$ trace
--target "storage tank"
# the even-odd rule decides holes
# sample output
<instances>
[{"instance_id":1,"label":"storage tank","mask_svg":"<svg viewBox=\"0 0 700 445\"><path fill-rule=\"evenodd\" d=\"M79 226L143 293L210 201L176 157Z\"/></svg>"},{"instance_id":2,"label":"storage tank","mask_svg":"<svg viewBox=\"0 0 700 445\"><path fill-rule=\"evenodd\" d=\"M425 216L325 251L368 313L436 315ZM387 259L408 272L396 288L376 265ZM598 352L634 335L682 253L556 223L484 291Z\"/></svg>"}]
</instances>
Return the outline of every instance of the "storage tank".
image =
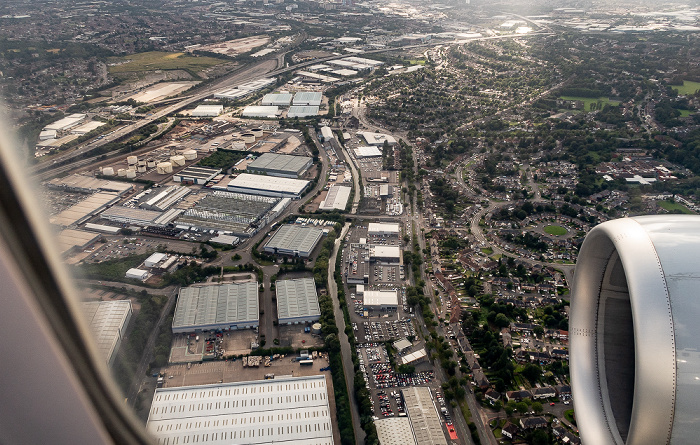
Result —
<instances>
[{"instance_id":1,"label":"storage tank","mask_svg":"<svg viewBox=\"0 0 700 445\"><path fill-rule=\"evenodd\" d=\"M132 179L136 177L136 170L131 168L128 168L126 172L126 177Z\"/></svg>"},{"instance_id":2,"label":"storage tank","mask_svg":"<svg viewBox=\"0 0 700 445\"><path fill-rule=\"evenodd\" d=\"M252 129L251 132L256 138L259 138L263 136L263 130L260 128L254 128L256 129Z\"/></svg>"},{"instance_id":3,"label":"storage tank","mask_svg":"<svg viewBox=\"0 0 700 445\"><path fill-rule=\"evenodd\" d=\"M186 162L185 157L181 155L178 155L170 157L170 161L172 165L177 167L180 166L184 166Z\"/></svg>"},{"instance_id":4,"label":"storage tank","mask_svg":"<svg viewBox=\"0 0 700 445\"><path fill-rule=\"evenodd\" d=\"M311 332L314 334L321 334L321 331L322 327L320 323L314 323L312 326Z\"/></svg>"},{"instance_id":5,"label":"storage tank","mask_svg":"<svg viewBox=\"0 0 700 445\"><path fill-rule=\"evenodd\" d=\"M194 160L197 158L197 154L196 150L190 150L185 150L183 153L184 158L189 161Z\"/></svg>"},{"instance_id":6,"label":"storage tank","mask_svg":"<svg viewBox=\"0 0 700 445\"><path fill-rule=\"evenodd\" d=\"M136 156L128 156L127 159L127 164L130 165L135 165L138 161L138 157Z\"/></svg>"},{"instance_id":7,"label":"storage tank","mask_svg":"<svg viewBox=\"0 0 700 445\"><path fill-rule=\"evenodd\" d=\"M137 163L138 166L144 166L145 168L146 164L146 160L142 160L144 159L140 160Z\"/></svg>"},{"instance_id":8,"label":"storage tank","mask_svg":"<svg viewBox=\"0 0 700 445\"><path fill-rule=\"evenodd\" d=\"M245 143L243 140L239 139L236 139L232 141L232 145L233 149L240 150L244 150L245 148Z\"/></svg>"},{"instance_id":9,"label":"storage tank","mask_svg":"<svg viewBox=\"0 0 700 445\"><path fill-rule=\"evenodd\" d=\"M123 169L118 169L117 174L120 177L125 177L126 175L126 169L125 169L121 168Z\"/></svg>"},{"instance_id":10,"label":"storage tank","mask_svg":"<svg viewBox=\"0 0 700 445\"><path fill-rule=\"evenodd\" d=\"M143 165L138 165L137 167L137 171L140 173L145 173L147 170L147 168L145 164Z\"/></svg>"},{"instance_id":11,"label":"storage tank","mask_svg":"<svg viewBox=\"0 0 700 445\"><path fill-rule=\"evenodd\" d=\"M113 167L105 167L101 169L101 171L102 175L107 176L114 176L114 171Z\"/></svg>"},{"instance_id":12,"label":"storage tank","mask_svg":"<svg viewBox=\"0 0 700 445\"><path fill-rule=\"evenodd\" d=\"M252 133L245 133L241 135L241 137L244 143L254 143L256 139L254 134Z\"/></svg>"},{"instance_id":13,"label":"storage tank","mask_svg":"<svg viewBox=\"0 0 700 445\"><path fill-rule=\"evenodd\" d=\"M147 167L150 168L155 168L156 166L156 161L153 159L148 159L147 162Z\"/></svg>"},{"instance_id":14,"label":"storage tank","mask_svg":"<svg viewBox=\"0 0 700 445\"><path fill-rule=\"evenodd\" d=\"M161 162L157 164L156 169L157 173L160 174L165 174L172 173L173 170L172 165L170 162Z\"/></svg>"}]
</instances>

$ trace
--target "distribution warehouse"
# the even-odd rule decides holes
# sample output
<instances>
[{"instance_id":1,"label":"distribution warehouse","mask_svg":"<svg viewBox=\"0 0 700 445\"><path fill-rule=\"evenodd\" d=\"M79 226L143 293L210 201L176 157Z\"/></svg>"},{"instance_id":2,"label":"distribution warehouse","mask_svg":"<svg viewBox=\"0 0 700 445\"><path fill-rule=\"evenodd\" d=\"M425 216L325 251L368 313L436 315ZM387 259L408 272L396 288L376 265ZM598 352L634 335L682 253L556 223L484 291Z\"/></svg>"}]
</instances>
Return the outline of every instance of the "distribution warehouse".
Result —
<instances>
[{"instance_id":1,"label":"distribution warehouse","mask_svg":"<svg viewBox=\"0 0 700 445\"><path fill-rule=\"evenodd\" d=\"M263 173L271 176L289 178L296 178L302 175L312 164L313 159L310 157L271 153L264 153L247 166L247 170L256 173Z\"/></svg>"},{"instance_id":2,"label":"distribution warehouse","mask_svg":"<svg viewBox=\"0 0 700 445\"><path fill-rule=\"evenodd\" d=\"M147 431L154 436L159 444L184 444L188 443L213 444L249 443L259 445L286 443L298 445L333 445L333 433L326 381L324 375L303 377L280 377L270 380L265 380L169 388L157 388L154 395L147 424Z\"/></svg>"},{"instance_id":3,"label":"distribution warehouse","mask_svg":"<svg viewBox=\"0 0 700 445\"><path fill-rule=\"evenodd\" d=\"M308 227L296 225L283 225L271 238L266 244L264 248L265 252L276 254L296 256L304 258L308 258L323 236L323 229L315 227Z\"/></svg>"},{"instance_id":4,"label":"distribution warehouse","mask_svg":"<svg viewBox=\"0 0 700 445\"><path fill-rule=\"evenodd\" d=\"M325 199L320 203L319 208L321 210L345 210L352 188L345 186L332 185L329 189Z\"/></svg>"},{"instance_id":5,"label":"distribution warehouse","mask_svg":"<svg viewBox=\"0 0 700 445\"><path fill-rule=\"evenodd\" d=\"M173 333L188 333L197 331L239 329L257 327L259 314L258 285L257 281L238 284L199 285L180 289L173 320L172 329Z\"/></svg>"},{"instance_id":6,"label":"distribution warehouse","mask_svg":"<svg viewBox=\"0 0 700 445\"><path fill-rule=\"evenodd\" d=\"M368 236L399 236L399 223L368 223Z\"/></svg>"},{"instance_id":7,"label":"distribution warehouse","mask_svg":"<svg viewBox=\"0 0 700 445\"><path fill-rule=\"evenodd\" d=\"M275 197L280 197L299 198L309 184L309 181L289 178L272 177L270 176L242 173L228 183L227 190L233 192Z\"/></svg>"},{"instance_id":8,"label":"distribution warehouse","mask_svg":"<svg viewBox=\"0 0 700 445\"><path fill-rule=\"evenodd\" d=\"M313 278L301 278L297 279L283 280L276 282L276 292L279 324L295 324L311 322L319 320L320 316L320 310L315 283Z\"/></svg>"},{"instance_id":9,"label":"distribution warehouse","mask_svg":"<svg viewBox=\"0 0 700 445\"><path fill-rule=\"evenodd\" d=\"M112 365L116 357L116 353L120 345L132 315L132 307L130 299L120 301L102 301L86 302L82 303L83 313L92 333L100 353L106 361L108 365Z\"/></svg>"}]
</instances>

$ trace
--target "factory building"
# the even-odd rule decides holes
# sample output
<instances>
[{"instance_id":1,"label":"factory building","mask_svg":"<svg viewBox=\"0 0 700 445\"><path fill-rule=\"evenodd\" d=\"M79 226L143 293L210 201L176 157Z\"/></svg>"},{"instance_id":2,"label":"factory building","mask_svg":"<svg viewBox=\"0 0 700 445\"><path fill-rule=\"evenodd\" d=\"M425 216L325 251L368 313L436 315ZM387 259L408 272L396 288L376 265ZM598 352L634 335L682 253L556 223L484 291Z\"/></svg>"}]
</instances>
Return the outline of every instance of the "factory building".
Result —
<instances>
[{"instance_id":1,"label":"factory building","mask_svg":"<svg viewBox=\"0 0 700 445\"><path fill-rule=\"evenodd\" d=\"M156 252L149 256L144 262L144 266L148 268L152 268L154 267L159 263L167 259L168 255L164 253L162 253Z\"/></svg>"},{"instance_id":2,"label":"factory building","mask_svg":"<svg viewBox=\"0 0 700 445\"><path fill-rule=\"evenodd\" d=\"M191 116L194 117L214 117L218 116L223 113L224 106L220 105L199 105L192 111Z\"/></svg>"},{"instance_id":3,"label":"factory building","mask_svg":"<svg viewBox=\"0 0 700 445\"><path fill-rule=\"evenodd\" d=\"M74 113L63 118L44 127L44 130L56 131L59 135L77 126L83 122L87 118L87 114L78 113Z\"/></svg>"},{"instance_id":4,"label":"factory building","mask_svg":"<svg viewBox=\"0 0 700 445\"><path fill-rule=\"evenodd\" d=\"M443 432L442 425L435 403L432 398L430 388L426 387L412 387L401 390L405 403L407 412L417 444L447 445L447 441Z\"/></svg>"},{"instance_id":5,"label":"factory building","mask_svg":"<svg viewBox=\"0 0 700 445\"><path fill-rule=\"evenodd\" d=\"M309 184L309 181L296 179L267 176L242 173L228 183L227 190L236 193L242 193L265 196L298 199Z\"/></svg>"},{"instance_id":6,"label":"factory building","mask_svg":"<svg viewBox=\"0 0 700 445\"><path fill-rule=\"evenodd\" d=\"M407 417L390 417L374 421L380 445L417 445L411 426L410 421Z\"/></svg>"},{"instance_id":7,"label":"factory building","mask_svg":"<svg viewBox=\"0 0 700 445\"><path fill-rule=\"evenodd\" d=\"M100 218L123 224L132 224L142 226L156 225L155 224L156 219L162 215L162 212L156 211L133 208L121 206L114 206L101 213Z\"/></svg>"},{"instance_id":8,"label":"factory building","mask_svg":"<svg viewBox=\"0 0 700 445\"><path fill-rule=\"evenodd\" d=\"M265 245L264 251L268 253L283 255L288 255L297 257L308 258L320 241L324 232L322 228L293 225L282 225L278 230Z\"/></svg>"},{"instance_id":9,"label":"factory building","mask_svg":"<svg viewBox=\"0 0 700 445\"><path fill-rule=\"evenodd\" d=\"M281 106L288 107L292 100L292 94L288 93L271 93L265 95L262 100L261 103L262 106Z\"/></svg>"},{"instance_id":10,"label":"factory building","mask_svg":"<svg viewBox=\"0 0 700 445\"><path fill-rule=\"evenodd\" d=\"M351 187L332 185L329 189L325 199L320 203L319 210L345 210L351 191Z\"/></svg>"},{"instance_id":11,"label":"factory building","mask_svg":"<svg viewBox=\"0 0 700 445\"><path fill-rule=\"evenodd\" d=\"M232 100L236 100L246 96L254 92L262 89L277 82L275 78L264 78L240 84L238 87L221 90L214 93L214 98Z\"/></svg>"},{"instance_id":12,"label":"factory building","mask_svg":"<svg viewBox=\"0 0 700 445\"><path fill-rule=\"evenodd\" d=\"M375 291L365 290L363 297L363 304L366 310L383 311L396 311L398 307L398 294L396 290L383 290Z\"/></svg>"},{"instance_id":13,"label":"factory building","mask_svg":"<svg viewBox=\"0 0 700 445\"><path fill-rule=\"evenodd\" d=\"M148 189L153 192L146 194L147 198L139 204L139 207L147 210L164 211L166 210L181 200L191 192L190 188L179 186L172 186L162 189Z\"/></svg>"},{"instance_id":14,"label":"factory building","mask_svg":"<svg viewBox=\"0 0 700 445\"><path fill-rule=\"evenodd\" d=\"M399 236L400 231L398 223L368 223L368 236Z\"/></svg>"},{"instance_id":15,"label":"factory building","mask_svg":"<svg viewBox=\"0 0 700 445\"><path fill-rule=\"evenodd\" d=\"M203 185L212 180L212 179L223 171L219 169L197 166L190 166L173 175L173 180L176 182L188 183L193 184Z\"/></svg>"},{"instance_id":16,"label":"factory building","mask_svg":"<svg viewBox=\"0 0 700 445\"><path fill-rule=\"evenodd\" d=\"M372 245L369 250L370 254L370 262L377 262L389 264L400 264L401 254L400 247L398 246L376 245Z\"/></svg>"},{"instance_id":17,"label":"factory building","mask_svg":"<svg viewBox=\"0 0 700 445\"><path fill-rule=\"evenodd\" d=\"M94 243L101 238L101 235L91 232L75 229L65 229L60 232L57 237L57 243L62 254L68 254L75 250L83 250Z\"/></svg>"},{"instance_id":18,"label":"factory building","mask_svg":"<svg viewBox=\"0 0 700 445\"><path fill-rule=\"evenodd\" d=\"M297 92L294 96L292 103L292 105L297 106L313 106L320 107L322 100L322 92Z\"/></svg>"},{"instance_id":19,"label":"factory building","mask_svg":"<svg viewBox=\"0 0 700 445\"><path fill-rule=\"evenodd\" d=\"M319 113L319 106L300 106L294 105L289 108L287 115L287 118L293 118L297 117L301 118L306 117L317 116Z\"/></svg>"},{"instance_id":20,"label":"factory building","mask_svg":"<svg viewBox=\"0 0 700 445\"><path fill-rule=\"evenodd\" d=\"M275 282L279 325L286 324L288 325L313 322L320 319L320 310L315 283L313 278L301 278L299 279L282 280Z\"/></svg>"},{"instance_id":21,"label":"factory building","mask_svg":"<svg viewBox=\"0 0 700 445\"><path fill-rule=\"evenodd\" d=\"M249 282L238 284L197 285L180 289L173 319L172 328L173 333L189 333L198 331L217 330L232 330L258 327L259 321L258 282Z\"/></svg>"},{"instance_id":22,"label":"factory building","mask_svg":"<svg viewBox=\"0 0 700 445\"><path fill-rule=\"evenodd\" d=\"M278 106L248 106L244 108L241 114L242 117L249 118L276 118L280 113Z\"/></svg>"},{"instance_id":23,"label":"factory building","mask_svg":"<svg viewBox=\"0 0 700 445\"><path fill-rule=\"evenodd\" d=\"M95 340L100 354L109 366L113 364L132 315L132 308L131 301L127 299L118 301L106 301L82 302L82 311L89 326L92 336Z\"/></svg>"},{"instance_id":24,"label":"factory building","mask_svg":"<svg viewBox=\"0 0 700 445\"><path fill-rule=\"evenodd\" d=\"M305 173L314 161L311 157L272 153L264 153L248 165L246 169L253 173L259 173L266 174L271 176L287 178L297 178Z\"/></svg>"},{"instance_id":25,"label":"factory building","mask_svg":"<svg viewBox=\"0 0 700 445\"><path fill-rule=\"evenodd\" d=\"M85 199L64 210L58 214L51 217L49 221L52 224L66 227L80 224L98 213L110 205L114 204L120 200L119 194L111 192L99 192L91 195Z\"/></svg>"},{"instance_id":26,"label":"factory building","mask_svg":"<svg viewBox=\"0 0 700 445\"><path fill-rule=\"evenodd\" d=\"M284 443L303 445L333 445L333 431L326 380L323 374L305 377L276 377L276 379L168 388L157 388L153 397L146 428L159 444L227 444L231 443L265 445Z\"/></svg>"}]
</instances>

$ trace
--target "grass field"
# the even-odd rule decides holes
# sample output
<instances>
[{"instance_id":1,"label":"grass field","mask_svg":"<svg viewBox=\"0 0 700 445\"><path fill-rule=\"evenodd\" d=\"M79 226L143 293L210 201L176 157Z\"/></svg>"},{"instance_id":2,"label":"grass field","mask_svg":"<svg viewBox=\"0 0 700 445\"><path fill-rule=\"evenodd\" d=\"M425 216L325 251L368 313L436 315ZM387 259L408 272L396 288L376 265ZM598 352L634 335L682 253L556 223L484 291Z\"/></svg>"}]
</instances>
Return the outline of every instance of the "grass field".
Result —
<instances>
[{"instance_id":1,"label":"grass field","mask_svg":"<svg viewBox=\"0 0 700 445\"><path fill-rule=\"evenodd\" d=\"M483 253L488 256L489 255L493 254L493 249L489 247L484 247L486 248L481 248L482 253Z\"/></svg>"},{"instance_id":2,"label":"grass field","mask_svg":"<svg viewBox=\"0 0 700 445\"><path fill-rule=\"evenodd\" d=\"M657 201L658 205L666 210L670 212L676 213L679 211L685 214L694 214L688 208L681 204L669 201Z\"/></svg>"},{"instance_id":3,"label":"grass field","mask_svg":"<svg viewBox=\"0 0 700 445\"><path fill-rule=\"evenodd\" d=\"M700 90L700 82L683 81L683 85L672 85L672 88L676 91L681 95L685 95L694 94L698 90Z\"/></svg>"},{"instance_id":4,"label":"grass field","mask_svg":"<svg viewBox=\"0 0 700 445\"><path fill-rule=\"evenodd\" d=\"M125 62L118 65L109 66L109 72L112 74L119 74L140 72L158 70L167 70L184 69L196 72L225 62L226 61L210 57L197 57L180 53L156 52L155 51L135 54L123 57L110 58L109 63L114 63Z\"/></svg>"},{"instance_id":5,"label":"grass field","mask_svg":"<svg viewBox=\"0 0 700 445\"><path fill-rule=\"evenodd\" d=\"M422 59L412 59L408 62L412 65L424 65L426 64L426 60Z\"/></svg>"},{"instance_id":6,"label":"grass field","mask_svg":"<svg viewBox=\"0 0 700 445\"><path fill-rule=\"evenodd\" d=\"M604 97L592 98L586 97L566 96L562 96L558 99L573 101L580 101L584 102L584 111L590 111L590 104L593 103L601 102L604 104L617 105L620 103L617 101L612 101L608 99L610 98Z\"/></svg>"},{"instance_id":7,"label":"grass field","mask_svg":"<svg viewBox=\"0 0 700 445\"><path fill-rule=\"evenodd\" d=\"M680 109L678 110L681 114L680 118L681 117L687 117L691 115L692 113L692 111L690 110L682 110Z\"/></svg>"},{"instance_id":8,"label":"grass field","mask_svg":"<svg viewBox=\"0 0 700 445\"><path fill-rule=\"evenodd\" d=\"M568 231L563 227L556 225L549 225L545 227L544 226L544 231L550 235L559 236L565 235Z\"/></svg>"}]
</instances>

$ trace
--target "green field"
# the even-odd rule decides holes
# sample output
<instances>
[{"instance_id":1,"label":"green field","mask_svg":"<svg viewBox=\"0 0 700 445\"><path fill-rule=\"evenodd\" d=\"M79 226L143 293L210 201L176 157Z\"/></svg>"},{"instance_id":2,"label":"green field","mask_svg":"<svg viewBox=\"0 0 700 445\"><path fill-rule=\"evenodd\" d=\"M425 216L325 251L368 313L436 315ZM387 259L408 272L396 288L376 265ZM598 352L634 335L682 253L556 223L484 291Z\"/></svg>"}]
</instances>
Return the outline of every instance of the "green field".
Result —
<instances>
[{"instance_id":1,"label":"green field","mask_svg":"<svg viewBox=\"0 0 700 445\"><path fill-rule=\"evenodd\" d=\"M684 81L682 85L672 85L672 88L676 91L681 95L687 95L694 94L698 90L700 90L700 82Z\"/></svg>"},{"instance_id":2,"label":"green field","mask_svg":"<svg viewBox=\"0 0 700 445\"><path fill-rule=\"evenodd\" d=\"M675 213L694 214L688 208L681 204L669 201L657 201L658 205L664 209L670 212Z\"/></svg>"},{"instance_id":3,"label":"green field","mask_svg":"<svg viewBox=\"0 0 700 445\"><path fill-rule=\"evenodd\" d=\"M584 111L590 111L590 104L595 103L602 102L603 105L607 104L614 105L619 105L619 101L612 101L608 99L610 98L604 97L593 98L587 97L565 96L560 96L559 99L573 101L580 101L584 102Z\"/></svg>"},{"instance_id":4,"label":"green field","mask_svg":"<svg viewBox=\"0 0 700 445\"><path fill-rule=\"evenodd\" d=\"M564 227L556 225L549 225L545 227L544 226L544 231L550 235L559 236L565 235L568 231Z\"/></svg>"},{"instance_id":5,"label":"green field","mask_svg":"<svg viewBox=\"0 0 700 445\"><path fill-rule=\"evenodd\" d=\"M678 110L681 114L680 113L680 117L687 117L691 115L692 113L692 111L690 110L686 110L678 109Z\"/></svg>"},{"instance_id":6,"label":"green field","mask_svg":"<svg viewBox=\"0 0 700 445\"><path fill-rule=\"evenodd\" d=\"M215 65L225 63L225 61L216 58L208 57L197 57L180 53L158 52L155 51L135 54L123 57L116 57L108 59L108 63L115 63L126 62L108 67L110 74L120 74L159 70L169 70L182 69L197 72Z\"/></svg>"},{"instance_id":7,"label":"green field","mask_svg":"<svg viewBox=\"0 0 700 445\"><path fill-rule=\"evenodd\" d=\"M408 62L412 65L424 65L426 64L426 60L424 59L412 59Z\"/></svg>"}]
</instances>

